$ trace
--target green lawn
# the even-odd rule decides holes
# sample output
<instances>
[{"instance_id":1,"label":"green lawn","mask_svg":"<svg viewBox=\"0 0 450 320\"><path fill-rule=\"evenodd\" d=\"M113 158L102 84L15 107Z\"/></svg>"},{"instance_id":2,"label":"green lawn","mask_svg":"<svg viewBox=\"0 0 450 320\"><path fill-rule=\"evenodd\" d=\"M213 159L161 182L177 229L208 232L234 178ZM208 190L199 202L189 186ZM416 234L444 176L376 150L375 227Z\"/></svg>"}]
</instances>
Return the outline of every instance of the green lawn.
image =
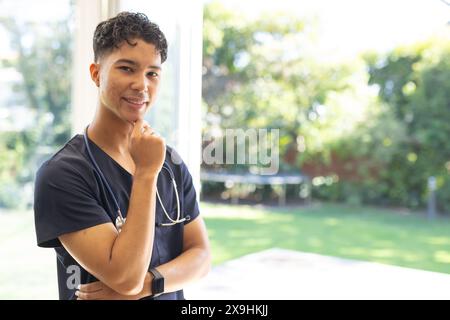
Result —
<instances>
[{"instance_id":1,"label":"green lawn","mask_svg":"<svg viewBox=\"0 0 450 320\"><path fill-rule=\"evenodd\" d=\"M38 248L36 245L36 241L34 229L34 218L32 212L28 211L26 212L17 212L4 214L0 214L0 223L2 227L0 231L0 299L58 299L58 294L56 275L56 258L53 250Z\"/></svg>"},{"instance_id":2,"label":"green lawn","mask_svg":"<svg viewBox=\"0 0 450 320\"><path fill-rule=\"evenodd\" d=\"M313 205L308 207L291 209L263 209L256 206L231 206L202 203L201 208L206 221L212 245L213 261L215 265L246 254L275 247L376 262L447 273L450 273L450 218L442 218L432 222L421 216L365 207L352 207L334 204ZM29 211L25 212L0 214L0 291L0 299L57 299L56 268L56 260L53 250L38 248L35 243L33 214Z\"/></svg>"},{"instance_id":3,"label":"green lawn","mask_svg":"<svg viewBox=\"0 0 450 320\"><path fill-rule=\"evenodd\" d=\"M228 206L203 203L202 210L205 216L213 250L213 263L217 264L250 253L274 247L310 252L333 256L370 261L446 273L450 273L450 218L440 218L435 221L428 221L424 215L365 207L358 207L334 204L318 204L306 207L280 209L270 208L264 209L253 206Z\"/></svg>"}]
</instances>

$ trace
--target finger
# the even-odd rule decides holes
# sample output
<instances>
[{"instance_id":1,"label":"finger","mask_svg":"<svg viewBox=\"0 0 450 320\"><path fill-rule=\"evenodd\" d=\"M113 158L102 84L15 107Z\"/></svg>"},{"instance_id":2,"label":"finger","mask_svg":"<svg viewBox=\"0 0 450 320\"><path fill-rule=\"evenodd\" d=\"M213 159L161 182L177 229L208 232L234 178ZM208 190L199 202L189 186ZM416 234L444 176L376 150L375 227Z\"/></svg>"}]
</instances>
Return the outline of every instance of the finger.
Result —
<instances>
[{"instance_id":1,"label":"finger","mask_svg":"<svg viewBox=\"0 0 450 320\"><path fill-rule=\"evenodd\" d=\"M144 124L144 120L143 119L139 119L135 121L134 124L136 126L140 126L138 127L142 126L143 122Z\"/></svg>"},{"instance_id":2,"label":"finger","mask_svg":"<svg viewBox=\"0 0 450 320\"><path fill-rule=\"evenodd\" d=\"M151 126L144 120L140 125L140 129L139 129L141 134L147 133L151 133L153 130Z\"/></svg>"},{"instance_id":3,"label":"finger","mask_svg":"<svg viewBox=\"0 0 450 320\"><path fill-rule=\"evenodd\" d=\"M141 120L137 120L133 128L131 133L130 138L133 137L139 136L143 127L143 121Z\"/></svg>"},{"instance_id":4,"label":"finger","mask_svg":"<svg viewBox=\"0 0 450 320\"><path fill-rule=\"evenodd\" d=\"M144 134L153 135L157 135L155 131L151 128L150 127L146 128L143 128L141 133Z\"/></svg>"},{"instance_id":5,"label":"finger","mask_svg":"<svg viewBox=\"0 0 450 320\"><path fill-rule=\"evenodd\" d=\"M143 126L141 130L142 135L143 134L150 131L151 128L147 126Z\"/></svg>"},{"instance_id":6,"label":"finger","mask_svg":"<svg viewBox=\"0 0 450 320\"><path fill-rule=\"evenodd\" d=\"M77 300L96 300L96 298L95 293L87 293L79 291L76 291L75 294L77 296Z\"/></svg>"},{"instance_id":7,"label":"finger","mask_svg":"<svg viewBox=\"0 0 450 320\"><path fill-rule=\"evenodd\" d=\"M86 284L81 284L79 287L79 291L84 292L93 292L98 291L103 289L103 283L99 281L95 281L97 282L94 282Z\"/></svg>"},{"instance_id":8,"label":"finger","mask_svg":"<svg viewBox=\"0 0 450 320\"><path fill-rule=\"evenodd\" d=\"M138 129L136 130L138 130L142 128L144 124L144 120L140 119L138 119L134 124L134 130Z\"/></svg>"}]
</instances>

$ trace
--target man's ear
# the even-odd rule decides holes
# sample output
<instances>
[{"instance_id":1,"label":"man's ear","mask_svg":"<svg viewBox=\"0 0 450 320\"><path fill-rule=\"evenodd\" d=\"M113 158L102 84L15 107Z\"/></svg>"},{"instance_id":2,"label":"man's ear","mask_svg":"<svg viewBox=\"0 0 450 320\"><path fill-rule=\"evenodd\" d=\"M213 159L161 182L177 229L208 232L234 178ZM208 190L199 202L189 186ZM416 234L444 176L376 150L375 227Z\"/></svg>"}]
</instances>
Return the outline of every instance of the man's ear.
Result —
<instances>
[{"instance_id":1,"label":"man's ear","mask_svg":"<svg viewBox=\"0 0 450 320\"><path fill-rule=\"evenodd\" d=\"M96 63L92 63L89 68L91 77L92 81L93 80L97 87L101 86L100 85L100 71L99 69L100 65Z\"/></svg>"}]
</instances>

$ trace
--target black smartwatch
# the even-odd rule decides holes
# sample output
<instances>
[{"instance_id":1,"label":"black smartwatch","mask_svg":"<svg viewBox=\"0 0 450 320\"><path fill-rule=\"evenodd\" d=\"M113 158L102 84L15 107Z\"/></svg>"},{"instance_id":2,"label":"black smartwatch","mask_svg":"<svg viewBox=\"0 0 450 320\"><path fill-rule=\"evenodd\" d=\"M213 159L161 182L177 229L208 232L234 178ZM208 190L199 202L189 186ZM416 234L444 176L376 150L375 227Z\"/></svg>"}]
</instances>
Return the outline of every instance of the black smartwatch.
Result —
<instances>
[{"instance_id":1,"label":"black smartwatch","mask_svg":"<svg viewBox=\"0 0 450 320\"><path fill-rule=\"evenodd\" d=\"M164 294L164 278L159 271L155 268L150 268L149 272L153 275L153 278L151 286L152 293L152 297L155 297L161 295L163 292Z\"/></svg>"}]
</instances>

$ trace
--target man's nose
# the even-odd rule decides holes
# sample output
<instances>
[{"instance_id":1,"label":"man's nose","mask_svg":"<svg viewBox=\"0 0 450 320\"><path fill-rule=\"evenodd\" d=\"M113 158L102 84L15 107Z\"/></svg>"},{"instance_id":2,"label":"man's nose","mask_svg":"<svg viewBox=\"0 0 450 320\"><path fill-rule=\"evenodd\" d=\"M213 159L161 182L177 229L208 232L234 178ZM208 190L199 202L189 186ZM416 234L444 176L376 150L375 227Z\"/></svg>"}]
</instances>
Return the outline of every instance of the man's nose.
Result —
<instances>
[{"instance_id":1,"label":"man's nose","mask_svg":"<svg viewBox=\"0 0 450 320\"><path fill-rule=\"evenodd\" d=\"M133 78L133 82L131 86L132 89L140 92L147 91L149 81L146 76L146 74L140 75L142 74L138 74Z\"/></svg>"}]
</instances>

